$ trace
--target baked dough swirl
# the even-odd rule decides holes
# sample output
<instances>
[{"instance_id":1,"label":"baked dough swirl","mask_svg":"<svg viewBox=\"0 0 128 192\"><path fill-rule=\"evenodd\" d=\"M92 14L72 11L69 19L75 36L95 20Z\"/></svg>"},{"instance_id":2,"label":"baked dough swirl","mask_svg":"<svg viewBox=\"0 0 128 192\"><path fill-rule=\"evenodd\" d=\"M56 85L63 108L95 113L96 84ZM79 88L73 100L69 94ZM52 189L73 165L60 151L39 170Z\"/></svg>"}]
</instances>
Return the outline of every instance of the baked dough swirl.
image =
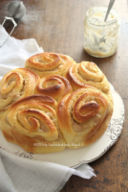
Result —
<instances>
[{"instance_id":1,"label":"baked dough swirl","mask_svg":"<svg viewBox=\"0 0 128 192\"><path fill-rule=\"evenodd\" d=\"M74 62L72 58L66 55L61 54L53 53L44 52L44 53L37 54L29 58L26 62L26 67L37 73L40 77L42 77L46 75L52 74L56 74L65 75L69 68Z\"/></svg>"},{"instance_id":2,"label":"baked dough swirl","mask_svg":"<svg viewBox=\"0 0 128 192\"><path fill-rule=\"evenodd\" d=\"M14 70L13 70L5 75L1 81L0 82L0 111L5 110L5 108L9 106L9 105L13 103L20 98L32 95L34 92L36 86L39 80L39 78L36 74L32 72L28 69L23 68L19 68Z\"/></svg>"},{"instance_id":3,"label":"baked dough swirl","mask_svg":"<svg viewBox=\"0 0 128 192\"><path fill-rule=\"evenodd\" d=\"M27 151L29 152L36 153L45 153L54 151L59 151L64 149L65 145L61 145L65 142L64 141L60 132L59 133L55 108L56 108L56 103L54 99L48 96L34 95L32 96L26 97L18 101L12 105L8 109L4 114L2 118L2 126L1 126L3 133L7 140L11 142L16 143Z\"/></svg>"},{"instance_id":4,"label":"baked dough swirl","mask_svg":"<svg viewBox=\"0 0 128 192\"><path fill-rule=\"evenodd\" d=\"M106 93L109 91L109 84L107 79L103 73L98 67L95 63L86 61L88 62L84 62L78 63L75 65L71 66L67 74L67 78L68 78L73 88L76 89L83 87L86 87L93 86L101 90Z\"/></svg>"},{"instance_id":5,"label":"baked dough swirl","mask_svg":"<svg viewBox=\"0 0 128 192\"><path fill-rule=\"evenodd\" d=\"M43 78L42 77L38 85L37 86L37 93L51 96L57 100L57 101L61 99L61 97L62 97L68 93L72 91L72 88L69 81L66 78L59 75L51 75L47 76Z\"/></svg>"},{"instance_id":6,"label":"baked dough swirl","mask_svg":"<svg viewBox=\"0 0 128 192\"><path fill-rule=\"evenodd\" d=\"M112 115L112 104L108 97L98 89L91 87L93 88L82 88L75 91L71 94L66 95L60 102L57 109L58 119L59 125L62 132L66 141L70 148L74 148L72 147L78 148L84 146L86 146L94 142L103 134L107 127L109 122Z\"/></svg>"}]
</instances>

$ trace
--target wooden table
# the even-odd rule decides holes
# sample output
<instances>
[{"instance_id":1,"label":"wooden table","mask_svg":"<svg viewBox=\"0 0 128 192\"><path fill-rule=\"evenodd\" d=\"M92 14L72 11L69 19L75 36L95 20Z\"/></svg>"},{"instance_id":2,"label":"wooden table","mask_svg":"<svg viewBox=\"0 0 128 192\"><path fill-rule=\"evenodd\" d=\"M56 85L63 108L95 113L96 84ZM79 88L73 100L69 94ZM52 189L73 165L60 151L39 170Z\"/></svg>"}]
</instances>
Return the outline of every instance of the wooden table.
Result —
<instances>
[{"instance_id":1,"label":"wooden table","mask_svg":"<svg viewBox=\"0 0 128 192\"><path fill-rule=\"evenodd\" d=\"M80 178L76 176L72 176L65 186L60 192L128 192L128 120L127 116L128 108L128 9L126 0L120 0L116 1L115 6L120 16L121 20L121 28L119 46L117 54L109 58L103 59L96 59L86 54L83 49L83 43L84 39L83 32L83 22L85 15L87 9L92 6L98 6L103 5L103 6L108 4L108 0L39 0L24 0L24 3L27 8L27 15L23 23L19 25L13 34L13 36L20 39L27 38L35 38L38 42L44 49L46 51L60 52L71 56L77 61L86 60L90 60L96 62L122 97L124 101L125 105L126 113L126 118L124 124L124 128L120 138L116 144L103 157L96 161L91 164L95 171L97 177L94 177L90 180L85 180ZM0 21L1 23L5 14L5 4L11 0L0 0Z\"/></svg>"}]
</instances>

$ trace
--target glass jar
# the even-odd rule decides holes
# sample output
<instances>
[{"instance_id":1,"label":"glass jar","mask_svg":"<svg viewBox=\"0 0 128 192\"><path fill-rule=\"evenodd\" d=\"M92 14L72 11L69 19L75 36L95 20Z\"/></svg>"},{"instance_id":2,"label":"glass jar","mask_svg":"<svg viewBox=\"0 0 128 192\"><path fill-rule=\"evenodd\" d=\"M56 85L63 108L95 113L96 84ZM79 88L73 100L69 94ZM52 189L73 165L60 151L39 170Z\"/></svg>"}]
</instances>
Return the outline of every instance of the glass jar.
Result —
<instances>
[{"instance_id":1,"label":"glass jar","mask_svg":"<svg viewBox=\"0 0 128 192\"><path fill-rule=\"evenodd\" d=\"M112 55L116 52L117 48L118 41L119 25L119 20L117 15L115 11L113 10L111 10L111 11L106 22L104 22L105 15L107 10L107 8L103 7L93 7L87 11L84 23L84 48L87 53L92 56L99 58L103 58L108 57Z\"/></svg>"}]
</instances>

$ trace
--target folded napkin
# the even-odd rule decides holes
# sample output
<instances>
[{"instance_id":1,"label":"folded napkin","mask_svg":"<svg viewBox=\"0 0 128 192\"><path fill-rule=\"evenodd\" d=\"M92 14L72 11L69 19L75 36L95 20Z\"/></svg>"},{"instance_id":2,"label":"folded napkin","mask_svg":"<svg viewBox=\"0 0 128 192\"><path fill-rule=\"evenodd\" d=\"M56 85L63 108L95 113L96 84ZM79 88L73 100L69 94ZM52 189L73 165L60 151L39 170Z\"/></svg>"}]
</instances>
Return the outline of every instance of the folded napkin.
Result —
<instances>
[{"instance_id":1,"label":"folded napkin","mask_svg":"<svg viewBox=\"0 0 128 192\"><path fill-rule=\"evenodd\" d=\"M56 192L60 191L67 181L72 175L76 175L83 178L88 179L95 175L92 168L88 164L84 164L74 169L69 167L50 162L46 162L28 159L22 158L24 157L19 157L13 154L9 153L2 149L0 149L0 192ZM4 39L6 39L8 35L4 28L0 25L0 45L2 45L0 48L0 79L6 73L12 69L20 67L24 67L25 60L32 55L43 51L42 47L39 47L35 39L18 40L10 36L7 41L3 44Z\"/></svg>"}]
</instances>

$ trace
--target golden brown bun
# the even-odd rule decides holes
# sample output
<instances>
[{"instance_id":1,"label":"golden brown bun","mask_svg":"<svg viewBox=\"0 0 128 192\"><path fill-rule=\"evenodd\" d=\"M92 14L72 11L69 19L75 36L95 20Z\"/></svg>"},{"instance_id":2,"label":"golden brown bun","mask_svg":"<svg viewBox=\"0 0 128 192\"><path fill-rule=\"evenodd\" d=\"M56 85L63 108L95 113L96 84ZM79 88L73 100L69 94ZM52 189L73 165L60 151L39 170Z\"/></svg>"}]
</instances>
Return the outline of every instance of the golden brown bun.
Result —
<instances>
[{"instance_id":1,"label":"golden brown bun","mask_svg":"<svg viewBox=\"0 0 128 192\"><path fill-rule=\"evenodd\" d=\"M35 88L39 80L39 79L38 75L37 75L28 69L22 68L18 68L14 70L13 70L5 75L1 81L0 82L0 111L3 110L7 107L13 103L17 100L23 97L29 96L34 94Z\"/></svg>"},{"instance_id":2,"label":"golden brown bun","mask_svg":"<svg viewBox=\"0 0 128 192\"><path fill-rule=\"evenodd\" d=\"M64 141L59 130L58 125L56 113L56 103L54 99L48 96L34 95L35 96L30 96L19 100L8 108L8 109L3 115L1 118L1 122L2 126L1 127L4 135L7 140L17 144L26 150L26 151L34 153L43 153L59 151L64 150L65 146L66 145L61 145L65 142Z\"/></svg>"},{"instance_id":3,"label":"golden brown bun","mask_svg":"<svg viewBox=\"0 0 128 192\"><path fill-rule=\"evenodd\" d=\"M111 101L107 96L99 90L93 87L91 88L82 88L75 91L71 94L66 95L60 102L58 106L57 112L58 116L59 125L61 132L62 132L67 144L72 148L74 147L77 148L84 146L86 146L96 141L105 131L111 118L113 109L113 105Z\"/></svg>"},{"instance_id":4,"label":"golden brown bun","mask_svg":"<svg viewBox=\"0 0 128 192\"><path fill-rule=\"evenodd\" d=\"M76 65L71 66L67 74L67 78L68 78L71 84L74 89L78 89L79 88L92 86L97 88L101 90L106 93L109 91L109 83L102 71L101 71L95 63L86 61L87 62L76 63Z\"/></svg>"},{"instance_id":5,"label":"golden brown bun","mask_svg":"<svg viewBox=\"0 0 128 192\"><path fill-rule=\"evenodd\" d=\"M41 77L45 77L44 76L53 74L53 75L57 74L61 75L65 75L69 68L74 62L72 58L66 55L61 54L53 53L44 52L44 53L37 54L31 57L26 61L26 65L25 66L35 72Z\"/></svg>"},{"instance_id":6,"label":"golden brown bun","mask_svg":"<svg viewBox=\"0 0 128 192\"><path fill-rule=\"evenodd\" d=\"M65 55L53 53L47 53L47 52L31 56L26 62L26 68L22 68L16 69L6 74L0 82L0 128L7 141L17 144L25 150L34 153L47 153L61 151L67 148L78 148L89 145L97 140L106 130L111 118L113 109L113 103L108 80L96 64L89 62L76 63L71 57Z\"/></svg>"},{"instance_id":7,"label":"golden brown bun","mask_svg":"<svg viewBox=\"0 0 128 192\"><path fill-rule=\"evenodd\" d=\"M41 78L39 84L37 86L37 93L46 95L51 96L57 100L60 100L61 98L62 97L68 93L72 91L72 88L69 81L66 78L59 75L48 75L48 76Z\"/></svg>"}]
</instances>

